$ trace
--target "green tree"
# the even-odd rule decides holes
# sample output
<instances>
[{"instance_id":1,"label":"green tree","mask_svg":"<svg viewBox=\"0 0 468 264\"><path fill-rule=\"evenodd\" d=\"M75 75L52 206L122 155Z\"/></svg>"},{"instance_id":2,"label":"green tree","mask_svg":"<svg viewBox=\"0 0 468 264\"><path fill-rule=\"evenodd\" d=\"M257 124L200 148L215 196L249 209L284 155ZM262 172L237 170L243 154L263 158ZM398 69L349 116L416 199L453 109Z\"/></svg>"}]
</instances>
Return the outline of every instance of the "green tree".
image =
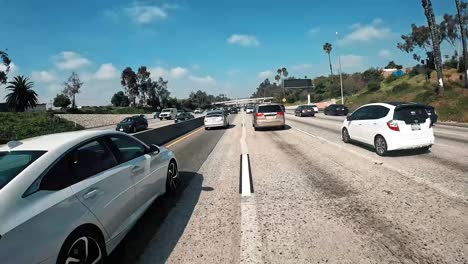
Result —
<instances>
[{"instance_id":1,"label":"green tree","mask_svg":"<svg viewBox=\"0 0 468 264\"><path fill-rule=\"evenodd\" d=\"M138 70L136 74L136 78L139 96L140 101L139 99L140 104L142 104L146 103L146 100L148 96L149 89L151 88L152 82L151 78L150 77L150 72L147 71L147 67L146 66L142 66L138 68Z\"/></svg>"},{"instance_id":2,"label":"green tree","mask_svg":"<svg viewBox=\"0 0 468 264\"><path fill-rule=\"evenodd\" d=\"M131 100L132 106L136 106L136 98L139 94L139 89L137 81L137 76L136 74L131 67L126 67L123 71L121 75L121 85L125 88L126 94L127 92L130 102Z\"/></svg>"},{"instance_id":3,"label":"green tree","mask_svg":"<svg viewBox=\"0 0 468 264\"><path fill-rule=\"evenodd\" d=\"M398 69L398 70L403 68L403 66L401 65L396 64L393 60L391 61L387 64L388 65L383 68L388 69Z\"/></svg>"},{"instance_id":4,"label":"green tree","mask_svg":"<svg viewBox=\"0 0 468 264\"><path fill-rule=\"evenodd\" d=\"M438 84L437 92L439 96L443 96L444 94L443 74L442 71L442 60L440 46L441 41L439 29L436 23L433 9L431 0L422 0L422 5L424 9L425 15L427 19L429 29L432 42L432 51L434 56L434 60L437 74Z\"/></svg>"},{"instance_id":5,"label":"green tree","mask_svg":"<svg viewBox=\"0 0 468 264\"><path fill-rule=\"evenodd\" d=\"M382 72L380 69L374 68L370 68L368 69L362 73L362 78L365 83L375 82L379 82L383 80Z\"/></svg>"},{"instance_id":6,"label":"green tree","mask_svg":"<svg viewBox=\"0 0 468 264\"><path fill-rule=\"evenodd\" d=\"M67 108L71 103L71 101L67 95L63 94L57 94L53 101L53 105L56 107L59 107L63 109Z\"/></svg>"},{"instance_id":7,"label":"green tree","mask_svg":"<svg viewBox=\"0 0 468 264\"><path fill-rule=\"evenodd\" d=\"M331 82L333 82L333 73L331 61L331 54L330 56L332 49L332 44L327 42L323 45L323 50L328 54L330 70L331 74Z\"/></svg>"},{"instance_id":8,"label":"green tree","mask_svg":"<svg viewBox=\"0 0 468 264\"><path fill-rule=\"evenodd\" d=\"M111 99L111 103L115 106L118 107L128 107L130 103L128 96L125 95L124 92L120 91L116 93L115 93Z\"/></svg>"},{"instance_id":9,"label":"green tree","mask_svg":"<svg viewBox=\"0 0 468 264\"><path fill-rule=\"evenodd\" d=\"M7 80L7 75L10 69L10 65L11 61L6 51L1 51L0 49L0 65L2 65L4 66L4 70L0 70L0 85L5 84L6 84Z\"/></svg>"},{"instance_id":10,"label":"green tree","mask_svg":"<svg viewBox=\"0 0 468 264\"><path fill-rule=\"evenodd\" d=\"M9 108L14 110L16 112L24 112L26 109L35 107L38 104L37 93L32 89L34 85L29 79L23 76L18 76L14 78L14 81L8 82L9 85L5 88L11 92L5 96L6 102Z\"/></svg>"},{"instance_id":11,"label":"green tree","mask_svg":"<svg viewBox=\"0 0 468 264\"><path fill-rule=\"evenodd\" d=\"M80 91L80 89L84 83L82 82L81 81L77 73L73 72L72 73L71 75L65 83L64 81L64 90L61 92L71 98L72 103L72 107L70 108L74 109L76 108L76 104L75 97Z\"/></svg>"}]
</instances>

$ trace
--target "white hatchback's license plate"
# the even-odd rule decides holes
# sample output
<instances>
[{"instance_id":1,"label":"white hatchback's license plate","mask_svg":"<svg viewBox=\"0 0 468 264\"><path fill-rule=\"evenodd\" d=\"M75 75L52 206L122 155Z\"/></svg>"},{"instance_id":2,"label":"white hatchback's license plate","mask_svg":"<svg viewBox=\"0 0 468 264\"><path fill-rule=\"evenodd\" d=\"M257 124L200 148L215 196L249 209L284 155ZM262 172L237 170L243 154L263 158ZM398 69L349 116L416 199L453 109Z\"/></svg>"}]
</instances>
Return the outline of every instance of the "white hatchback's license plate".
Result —
<instances>
[{"instance_id":1,"label":"white hatchback's license plate","mask_svg":"<svg viewBox=\"0 0 468 264\"><path fill-rule=\"evenodd\" d=\"M411 124L411 128L414 132L416 130L421 130L421 128L420 124Z\"/></svg>"},{"instance_id":2,"label":"white hatchback's license plate","mask_svg":"<svg viewBox=\"0 0 468 264\"><path fill-rule=\"evenodd\" d=\"M268 120L277 118L274 116L266 116L267 121Z\"/></svg>"}]
</instances>

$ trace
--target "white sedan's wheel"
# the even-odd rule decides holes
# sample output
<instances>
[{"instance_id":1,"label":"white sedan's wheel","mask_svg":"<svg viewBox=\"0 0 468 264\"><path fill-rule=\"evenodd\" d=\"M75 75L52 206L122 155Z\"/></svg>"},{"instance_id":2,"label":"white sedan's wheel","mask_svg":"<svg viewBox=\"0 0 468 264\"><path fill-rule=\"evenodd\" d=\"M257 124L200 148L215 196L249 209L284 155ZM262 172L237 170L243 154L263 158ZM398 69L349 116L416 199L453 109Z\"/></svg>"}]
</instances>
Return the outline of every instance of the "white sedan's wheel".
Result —
<instances>
[{"instance_id":1,"label":"white sedan's wheel","mask_svg":"<svg viewBox=\"0 0 468 264\"><path fill-rule=\"evenodd\" d=\"M166 184L166 192L171 193L175 192L179 184L179 175L177 166L175 162L171 161L169 164L168 168Z\"/></svg>"},{"instance_id":2,"label":"white sedan's wheel","mask_svg":"<svg viewBox=\"0 0 468 264\"><path fill-rule=\"evenodd\" d=\"M106 252L102 239L97 235L94 232L86 231L72 233L72 234L65 242L61 249L57 262L59 264L100 264L104 263Z\"/></svg>"}]
</instances>

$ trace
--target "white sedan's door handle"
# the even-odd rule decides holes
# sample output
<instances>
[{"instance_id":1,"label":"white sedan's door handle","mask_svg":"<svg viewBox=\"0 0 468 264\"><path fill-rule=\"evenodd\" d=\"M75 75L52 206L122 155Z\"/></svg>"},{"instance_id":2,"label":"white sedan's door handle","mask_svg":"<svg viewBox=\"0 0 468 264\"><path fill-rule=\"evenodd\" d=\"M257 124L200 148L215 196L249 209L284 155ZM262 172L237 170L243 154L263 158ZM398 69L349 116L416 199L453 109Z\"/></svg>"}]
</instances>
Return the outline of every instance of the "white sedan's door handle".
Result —
<instances>
[{"instance_id":1,"label":"white sedan's door handle","mask_svg":"<svg viewBox=\"0 0 468 264\"><path fill-rule=\"evenodd\" d=\"M131 172L135 174L143 170L143 167L139 166L134 166L131 168Z\"/></svg>"},{"instance_id":2,"label":"white sedan's door handle","mask_svg":"<svg viewBox=\"0 0 468 264\"><path fill-rule=\"evenodd\" d=\"M90 190L85 194L83 196L84 199L88 199L92 198L97 195L98 189L92 189Z\"/></svg>"}]
</instances>

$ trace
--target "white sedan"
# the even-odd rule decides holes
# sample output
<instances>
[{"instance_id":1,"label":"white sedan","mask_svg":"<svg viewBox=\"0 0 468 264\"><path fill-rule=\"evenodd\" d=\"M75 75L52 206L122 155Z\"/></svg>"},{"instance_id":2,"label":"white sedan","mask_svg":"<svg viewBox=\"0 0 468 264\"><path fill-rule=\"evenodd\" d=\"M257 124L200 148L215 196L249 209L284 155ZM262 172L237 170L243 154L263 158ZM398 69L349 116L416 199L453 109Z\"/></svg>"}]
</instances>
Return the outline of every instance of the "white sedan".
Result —
<instances>
[{"instance_id":1,"label":"white sedan","mask_svg":"<svg viewBox=\"0 0 468 264\"><path fill-rule=\"evenodd\" d=\"M167 192L175 191L178 184L177 160L170 150L153 145L148 145L131 136L118 132L88 130L55 134L19 141L14 141L0 147L0 264L33 263L103 263L106 255L114 249L157 197Z\"/></svg>"},{"instance_id":2,"label":"white sedan","mask_svg":"<svg viewBox=\"0 0 468 264\"><path fill-rule=\"evenodd\" d=\"M377 154L381 156L386 155L388 151L406 149L421 149L427 151L434 143L434 135L431 121L424 105L409 103L392 102L388 103L375 103L365 105L359 108L346 118L342 126L342 139L344 142L357 141L374 146Z\"/></svg>"}]
</instances>

